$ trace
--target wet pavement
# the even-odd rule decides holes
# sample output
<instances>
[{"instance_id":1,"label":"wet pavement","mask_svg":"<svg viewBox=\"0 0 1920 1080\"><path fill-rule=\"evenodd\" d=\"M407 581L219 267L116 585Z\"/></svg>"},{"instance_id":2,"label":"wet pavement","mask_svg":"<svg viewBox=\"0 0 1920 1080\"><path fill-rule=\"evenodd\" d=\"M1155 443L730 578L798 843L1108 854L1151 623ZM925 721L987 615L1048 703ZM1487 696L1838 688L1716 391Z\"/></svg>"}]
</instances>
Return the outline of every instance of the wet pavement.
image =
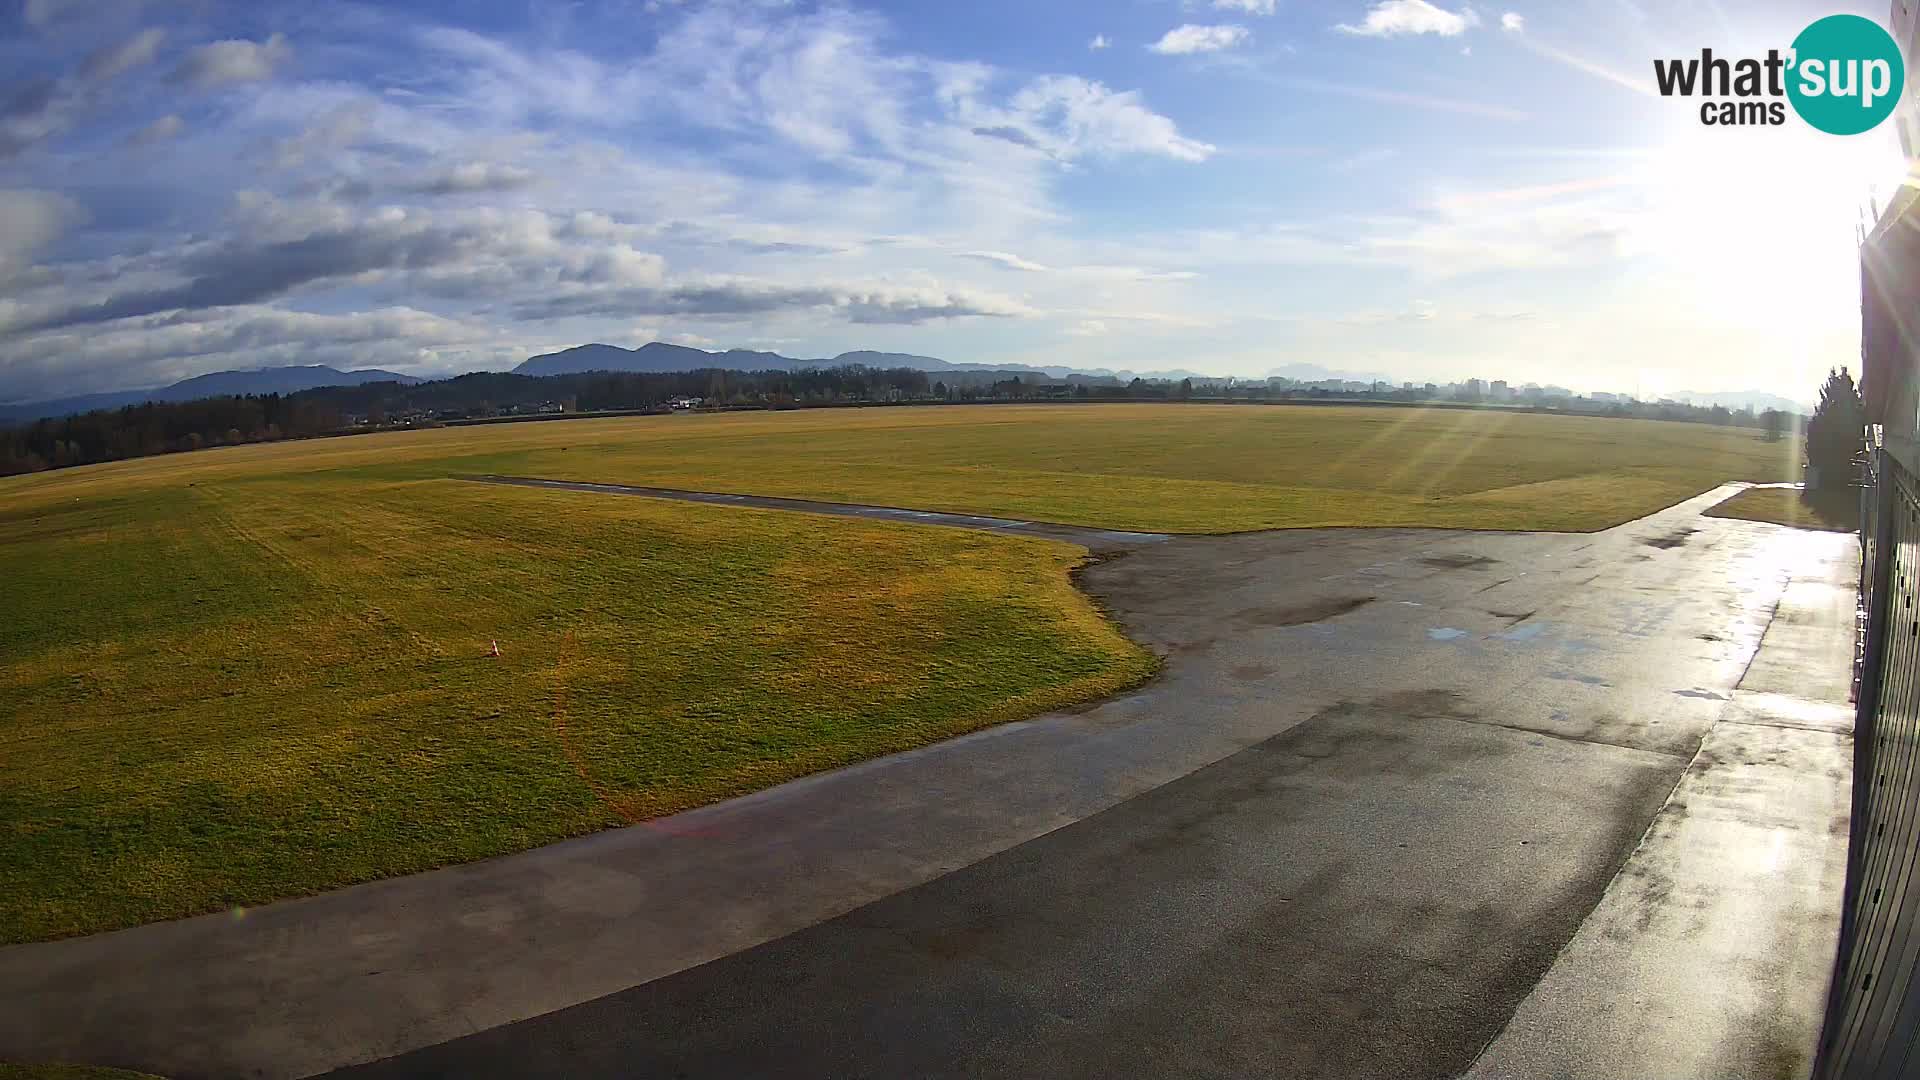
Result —
<instances>
[{"instance_id":1,"label":"wet pavement","mask_svg":"<svg viewBox=\"0 0 1920 1080\"><path fill-rule=\"evenodd\" d=\"M0 949L0 1055L89 1059L187 1075L294 1076L401 1053L355 1075L1298 1075L1457 1076L1512 1026L1661 814L1716 723L1754 705L1736 694L1751 665L1775 679L1828 679L1832 651L1817 642L1761 665L1755 653L1791 580L1856 559L1852 538L1699 516L1731 487L1603 533L1583 535L1344 529L1104 541L1122 555L1087 569L1081 581L1134 636L1168 657L1164 676L1134 694L875 761L631 829L221 918L189 920L74 941ZM1775 879L1821 883L1845 822L1836 840L1782 845ZM1845 777L1821 772L1804 802L1810 814ZM1818 952L1818 928L1780 947Z\"/></svg>"},{"instance_id":2,"label":"wet pavement","mask_svg":"<svg viewBox=\"0 0 1920 1080\"><path fill-rule=\"evenodd\" d=\"M1470 1080L1616 1080L1621 1077L1723 1077L1744 1080L1795 1080L1808 1074L1821 1023L1837 935L1848 831L1853 714L1849 699L1857 565L1809 560L1793 573L1758 653L1676 789L1592 915L1469 1074Z\"/></svg>"}]
</instances>

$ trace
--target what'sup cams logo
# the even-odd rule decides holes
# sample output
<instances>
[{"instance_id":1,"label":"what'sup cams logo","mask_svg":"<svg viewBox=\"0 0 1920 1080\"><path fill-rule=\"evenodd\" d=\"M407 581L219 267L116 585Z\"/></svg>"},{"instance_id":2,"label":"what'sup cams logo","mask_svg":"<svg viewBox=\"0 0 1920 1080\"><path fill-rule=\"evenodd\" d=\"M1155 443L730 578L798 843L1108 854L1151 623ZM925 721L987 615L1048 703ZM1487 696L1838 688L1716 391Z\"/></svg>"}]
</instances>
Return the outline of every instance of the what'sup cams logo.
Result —
<instances>
[{"instance_id":1,"label":"what'sup cams logo","mask_svg":"<svg viewBox=\"0 0 1920 1080\"><path fill-rule=\"evenodd\" d=\"M1832 15L1813 22L1796 37L1786 54L1771 48L1764 58L1726 59L1705 48L1697 58L1653 61L1660 95L1705 98L1699 108L1700 122L1710 126L1784 125L1789 105L1806 123L1828 134L1853 135L1873 129L1895 110L1905 86L1905 69L1898 45L1884 27L1857 15Z\"/></svg>"}]
</instances>

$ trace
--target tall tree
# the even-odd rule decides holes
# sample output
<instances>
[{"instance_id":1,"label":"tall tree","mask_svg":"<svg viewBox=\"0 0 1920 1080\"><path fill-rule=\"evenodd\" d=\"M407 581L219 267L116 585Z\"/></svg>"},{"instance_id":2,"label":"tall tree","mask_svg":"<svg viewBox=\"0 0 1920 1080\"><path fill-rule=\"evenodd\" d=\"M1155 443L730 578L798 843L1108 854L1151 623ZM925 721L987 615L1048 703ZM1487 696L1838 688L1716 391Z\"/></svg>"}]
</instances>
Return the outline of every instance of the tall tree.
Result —
<instances>
[{"instance_id":1,"label":"tall tree","mask_svg":"<svg viewBox=\"0 0 1920 1080\"><path fill-rule=\"evenodd\" d=\"M1865 413L1858 391L1847 369L1843 368L1831 371L1822 389L1819 405L1807 425L1805 449L1809 473L1809 486L1828 488L1844 487L1853 481L1855 470L1854 458L1864 445Z\"/></svg>"}]
</instances>

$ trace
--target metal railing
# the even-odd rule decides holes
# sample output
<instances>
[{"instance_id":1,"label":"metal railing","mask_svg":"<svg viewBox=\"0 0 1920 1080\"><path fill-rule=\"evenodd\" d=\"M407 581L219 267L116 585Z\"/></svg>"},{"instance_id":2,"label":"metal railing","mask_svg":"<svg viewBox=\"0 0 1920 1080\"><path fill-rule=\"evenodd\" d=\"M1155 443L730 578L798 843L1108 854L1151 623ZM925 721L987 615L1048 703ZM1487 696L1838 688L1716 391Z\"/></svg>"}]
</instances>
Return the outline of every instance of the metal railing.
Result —
<instances>
[{"instance_id":1,"label":"metal railing","mask_svg":"<svg viewBox=\"0 0 1920 1080\"><path fill-rule=\"evenodd\" d=\"M1920 480L1885 449L1877 446L1869 451L1862 500L1862 600L1864 629L1857 680L1852 821L1839 947L1814 1075L1819 1080L1860 1080L1920 1075L1920 909L1920 630Z\"/></svg>"}]
</instances>

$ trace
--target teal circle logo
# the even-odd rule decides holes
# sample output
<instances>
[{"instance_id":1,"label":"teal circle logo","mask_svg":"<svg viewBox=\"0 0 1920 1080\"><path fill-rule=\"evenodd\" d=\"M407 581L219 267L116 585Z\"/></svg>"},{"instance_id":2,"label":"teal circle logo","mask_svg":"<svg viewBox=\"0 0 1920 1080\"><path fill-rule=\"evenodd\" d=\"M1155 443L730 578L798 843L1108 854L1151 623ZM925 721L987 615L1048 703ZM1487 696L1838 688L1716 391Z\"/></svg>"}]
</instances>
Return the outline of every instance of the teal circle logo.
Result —
<instances>
[{"instance_id":1,"label":"teal circle logo","mask_svg":"<svg viewBox=\"0 0 1920 1080\"><path fill-rule=\"evenodd\" d=\"M1810 125L1828 134L1849 135L1866 132L1884 121L1897 107L1905 88L1905 68L1897 43L1881 25L1861 16L1843 14L1821 18L1804 29L1793 41L1787 94L1795 111Z\"/></svg>"}]
</instances>

